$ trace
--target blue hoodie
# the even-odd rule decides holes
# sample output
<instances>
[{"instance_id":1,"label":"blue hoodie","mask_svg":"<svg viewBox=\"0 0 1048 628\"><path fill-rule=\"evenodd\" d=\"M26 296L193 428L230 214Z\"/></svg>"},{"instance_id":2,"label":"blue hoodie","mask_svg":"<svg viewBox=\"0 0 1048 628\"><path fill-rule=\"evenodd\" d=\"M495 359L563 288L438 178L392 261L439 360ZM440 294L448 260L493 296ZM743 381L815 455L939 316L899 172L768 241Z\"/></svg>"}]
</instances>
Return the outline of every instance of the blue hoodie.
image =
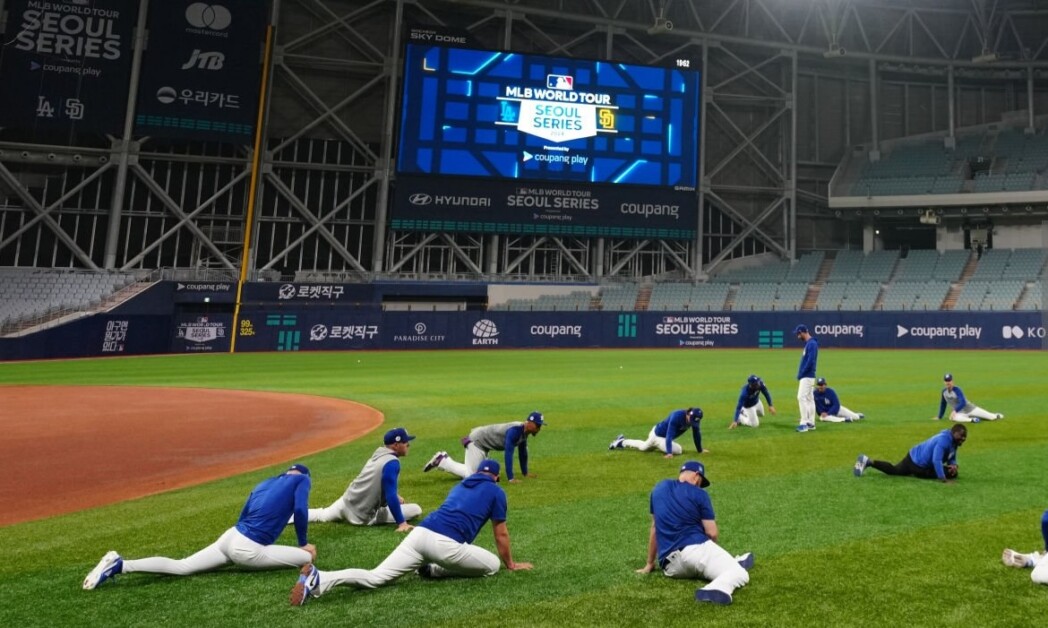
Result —
<instances>
[{"instance_id":1,"label":"blue hoodie","mask_svg":"<svg viewBox=\"0 0 1048 628\"><path fill-rule=\"evenodd\" d=\"M283 531L293 513L294 523L299 546L307 545L308 513L308 498L311 487L310 476L297 474L285 474L280 476L266 479L255 487L249 497L235 526L238 531L251 540L262 545L272 545Z\"/></svg>"},{"instance_id":2,"label":"blue hoodie","mask_svg":"<svg viewBox=\"0 0 1048 628\"><path fill-rule=\"evenodd\" d=\"M418 525L462 543L472 543L479 531L489 519L496 522L507 521L507 495L491 476L483 473L477 473L468 477L451 489L445 501L438 509L427 517Z\"/></svg>"},{"instance_id":3,"label":"blue hoodie","mask_svg":"<svg viewBox=\"0 0 1048 628\"><path fill-rule=\"evenodd\" d=\"M827 387L822 392L817 386L813 392L813 396L816 407L816 413L821 415L824 412L831 416L837 416L841 407L838 396L832 388Z\"/></svg>"},{"instance_id":4,"label":"blue hoodie","mask_svg":"<svg viewBox=\"0 0 1048 628\"><path fill-rule=\"evenodd\" d=\"M916 464L924 468L934 468L937 476L940 480L945 479L944 462L948 464L956 464L956 453L957 447L954 442L950 430L946 429L925 441L913 447L909 453L911 460Z\"/></svg>"},{"instance_id":5,"label":"blue hoodie","mask_svg":"<svg viewBox=\"0 0 1048 628\"><path fill-rule=\"evenodd\" d=\"M814 337L810 337L806 342L802 355L802 358L798 370L797 380L808 378L815 378L818 354L818 342Z\"/></svg>"}]
</instances>

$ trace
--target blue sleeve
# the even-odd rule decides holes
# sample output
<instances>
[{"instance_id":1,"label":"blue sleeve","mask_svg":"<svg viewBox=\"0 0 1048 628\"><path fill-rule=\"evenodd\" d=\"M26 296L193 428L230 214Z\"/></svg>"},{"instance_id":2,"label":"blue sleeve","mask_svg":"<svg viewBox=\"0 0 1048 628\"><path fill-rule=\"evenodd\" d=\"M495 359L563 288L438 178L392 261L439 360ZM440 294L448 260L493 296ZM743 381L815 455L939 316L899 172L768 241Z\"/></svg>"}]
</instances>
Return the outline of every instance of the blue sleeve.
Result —
<instances>
[{"instance_id":1,"label":"blue sleeve","mask_svg":"<svg viewBox=\"0 0 1048 628\"><path fill-rule=\"evenodd\" d=\"M1048 551L1048 510L1046 510L1042 517L1041 524L1041 529L1046 551Z\"/></svg>"},{"instance_id":2,"label":"blue sleeve","mask_svg":"<svg viewBox=\"0 0 1048 628\"><path fill-rule=\"evenodd\" d=\"M839 399L835 392L827 388L827 395L831 403L828 412L831 415L836 416L839 414L841 406Z\"/></svg>"},{"instance_id":3,"label":"blue sleeve","mask_svg":"<svg viewBox=\"0 0 1048 628\"><path fill-rule=\"evenodd\" d=\"M798 371L797 379L802 379L807 371L811 368L813 371L813 377L814 375L814 366L817 353L817 345L809 341L805 346L802 358Z\"/></svg>"},{"instance_id":4,"label":"blue sleeve","mask_svg":"<svg viewBox=\"0 0 1048 628\"><path fill-rule=\"evenodd\" d=\"M294 496L294 525L299 547L308 545L308 500L311 487L311 479L307 476L299 476L303 478L296 486Z\"/></svg>"},{"instance_id":5,"label":"blue sleeve","mask_svg":"<svg viewBox=\"0 0 1048 628\"><path fill-rule=\"evenodd\" d=\"M955 406L955 410L961 411L968 403L960 387L955 386L954 390L957 396L957 400Z\"/></svg>"},{"instance_id":6,"label":"blue sleeve","mask_svg":"<svg viewBox=\"0 0 1048 628\"><path fill-rule=\"evenodd\" d=\"M496 485L497 490L493 501L491 517L490 517L493 522L503 522L507 520L507 516L508 506L505 491Z\"/></svg>"},{"instance_id":7,"label":"blue sleeve","mask_svg":"<svg viewBox=\"0 0 1048 628\"><path fill-rule=\"evenodd\" d=\"M523 432L523 425L515 426L507 430L504 445L504 463L507 480L514 480L513 463L514 451ZM521 468L522 473L526 473L524 461L527 455L525 452L522 457Z\"/></svg>"},{"instance_id":8,"label":"blue sleeve","mask_svg":"<svg viewBox=\"0 0 1048 628\"><path fill-rule=\"evenodd\" d=\"M400 470L400 461L395 459L386 463L383 468L381 477L382 491L389 509L395 521L398 525L405 522L398 496L398 478Z\"/></svg>"},{"instance_id":9,"label":"blue sleeve","mask_svg":"<svg viewBox=\"0 0 1048 628\"><path fill-rule=\"evenodd\" d=\"M938 414L938 418L941 419L943 418L946 408L947 404L946 400L941 391L940 398L940 405Z\"/></svg>"},{"instance_id":10,"label":"blue sleeve","mask_svg":"<svg viewBox=\"0 0 1048 628\"><path fill-rule=\"evenodd\" d=\"M678 416L676 412L669 417L664 439L665 443L665 454L672 454L672 448L673 440L677 434L679 423L677 419Z\"/></svg>"},{"instance_id":11,"label":"blue sleeve","mask_svg":"<svg viewBox=\"0 0 1048 628\"><path fill-rule=\"evenodd\" d=\"M769 391L766 386L761 386L761 392L764 396L769 406L773 406L772 398Z\"/></svg>"},{"instance_id":12,"label":"blue sleeve","mask_svg":"<svg viewBox=\"0 0 1048 628\"><path fill-rule=\"evenodd\" d=\"M698 498L698 507L700 520L708 520L715 521L715 515L712 503L707 493L703 491Z\"/></svg>"},{"instance_id":13,"label":"blue sleeve","mask_svg":"<svg viewBox=\"0 0 1048 628\"><path fill-rule=\"evenodd\" d=\"M692 425L692 430L693 438L697 453L702 453L702 442L701 431L700 426L701 420L693 420Z\"/></svg>"},{"instance_id":14,"label":"blue sleeve","mask_svg":"<svg viewBox=\"0 0 1048 628\"><path fill-rule=\"evenodd\" d=\"M526 439L518 446L518 458L520 466L520 471L522 475L527 476L528 472L528 452L527 441Z\"/></svg>"},{"instance_id":15,"label":"blue sleeve","mask_svg":"<svg viewBox=\"0 0 1048 628\"><path fill-rule=\"evenodd\" d=\"M945 449L938 441L936 441L932 453L932 461L933 467L937 476L940 480L945 479L945 472L943 466L943 460Z\"/></svg>"},{"instance_id":16,"label":"blue sleeve","mask_svg":"<svg viewBox=\"0 0 1048 628\"><path fill-rule=\"evenodd\" d=\"M737 405L734 412L733 419L735 423L739 423L739 416L742 409L747 396L747 386L744 386L741 391L738 400Z\"/></svg>"}]
</instances>

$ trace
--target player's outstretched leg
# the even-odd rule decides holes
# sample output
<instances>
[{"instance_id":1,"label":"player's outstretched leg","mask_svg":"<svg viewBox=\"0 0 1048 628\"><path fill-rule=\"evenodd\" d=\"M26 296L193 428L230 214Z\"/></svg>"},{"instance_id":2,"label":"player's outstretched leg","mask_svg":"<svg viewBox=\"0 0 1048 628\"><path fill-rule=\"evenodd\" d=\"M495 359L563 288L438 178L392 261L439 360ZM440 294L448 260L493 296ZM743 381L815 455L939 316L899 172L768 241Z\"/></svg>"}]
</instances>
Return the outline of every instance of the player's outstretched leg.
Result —
<instances>
[{"instance_id":1,"label":"player's outstretched leg","mask_svg":"<svg viewBox=\"0 0 1048 628\"><path fill-rule=\"evenodd\" d=\"M303 606L311 596L316 597L318 594L318 590L320 579L319 572L313 564L306 564L301 568L298 580L290 592L290 603L294 606Z\"/></svg>"},{"instance_id":2,"label":"player's outstretched leg","mask_svg":"<svg viewBox=\"0 0 1048 628\"><path fill-rule=\"evenodd\" d=\"M87 575L84 580L82 586L83 590L92 590L102 583L118 574L122 573L123 561L122 557L115 551L108 551L102 558L96 566Z\"/></svg>"}]
</instances>

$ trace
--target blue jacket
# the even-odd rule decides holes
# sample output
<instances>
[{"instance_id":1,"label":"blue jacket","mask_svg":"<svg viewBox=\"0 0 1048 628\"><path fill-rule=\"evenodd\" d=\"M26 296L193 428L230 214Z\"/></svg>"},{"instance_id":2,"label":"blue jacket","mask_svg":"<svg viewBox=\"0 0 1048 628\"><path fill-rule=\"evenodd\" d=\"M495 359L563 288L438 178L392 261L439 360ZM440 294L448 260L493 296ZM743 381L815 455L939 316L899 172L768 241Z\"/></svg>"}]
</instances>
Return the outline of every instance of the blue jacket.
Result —
<instances>
[{"instance_id":1,"label":"blue jacket","mask_svg":"<svg viewBox=\"0 0 1048 628\"><path fill-rule=\"evenodd\" d=\"M750 388L748 383L741 388L736 408L732 419L737 423L740 411L744 408L750 408L754 406L758 403L760 395L763 394L769 406L773 404L769 391L762 381L760 387L754 390Z\"/></svg>"},{"instance_id":2,"label":"blue jacket","mask_svg":"<svg viewBox=\"0 0 1048 628\"><path fill-rule=\"evenodd\" d=\"M798 370L797 379L812 378L816 378L816 372L818 353L818 342L814 337L810 337L806 343L802 354L802 358Z\"/></svg>"},{"instance_id":3,"label":"blue jacket","mask_svg":"<svg viewBox=\"0 0 1048 628\"><path fill-rule=\"evenodd\" d=\"M944 463L949 464L956 464L956 452L957 448L953 440L950 429L946 429L925 441L913 447L909 453L911 460L916 464L924 468L934 468L938 479L945 479Z\"/></svg>"},{"instance_id":4,"label":"blue jacket","mask_svg":"<svg viewBox=\"0 0 1048 628\"><path fill-rule=\"evenodd\" d=\"M688 546L705 543L709 539L702 524L702 520L715 520L714 511L709 497L704 489L675 479L668 479L660 482L655 486L650 495L649 506L655 528L658 559L661 566L670 553Z\"/></svg>"},{"instance_id":5,"label":"blue jacket","mask_svg":"<svg viewBox=\"0 0 1048 628\"><path fill-rule=\"evenodd\" d=\"M251 540L262 545L272 545L280 535L293 513L295 529L299 546L307 545L308 507L308 497L311 487L310 476L296 474L284 475L266 479L255 487L249 496L235 526L238 531Z\"/></svg>"},{"instance_id":6,"label":"blue jacket","mask_svg":"<svg viewBox=\"0 0 1048 628\"><path fill-rule=\"evenodd\" d=\"M960 387L955 385L953 387L952 394L955 398L953 405L953 410L960 412L965 408L968 403ZM947 405L948 390L945 386L941 391L940 400L940 407L938 415L938 418L943 418Z\"/></svg>"},{"instance_id":7,"label":"blue jacket","mask_svg":"<svg viewBox=\"0 0 1048 628\"><path fill-rule=\"evenodd\" d=\"M462 543L472 543L479 531L489 519L496 522L506 521L507 515L507 499L505 493L492 477L482 473L477 473L468 477L454 487L438 510L428 516L418 525Z\"/></svg>"},{"instance_id":8,"label":"blue jacket","mask_svg":"<svg viewBox=\"0 0 1048 628\"><path fill-rule=\"evenodd\" d=\"M666 419L655 426L655 435L665 439L666 449L665 453L672 453L672 444L674 439L680 436L690 428L692 432L694 444L697 452L702 453L700 423L701 419L692 418L689 425L686 409L674 410Z\"/></svg>"},{"instance_id":9,"label":"blue jacket","mask_svg":"<svg viewBox=\"0 0 1048 628\"><path fill-rule=\"evenodd\" d=\"M813 392L813 396L816 407L816 413L821 415L824 412L831 416L835 416L839 413L841 406L838 396L832 388L827 387L822 392L817 386Z\"/></svg>"}]
</instances>

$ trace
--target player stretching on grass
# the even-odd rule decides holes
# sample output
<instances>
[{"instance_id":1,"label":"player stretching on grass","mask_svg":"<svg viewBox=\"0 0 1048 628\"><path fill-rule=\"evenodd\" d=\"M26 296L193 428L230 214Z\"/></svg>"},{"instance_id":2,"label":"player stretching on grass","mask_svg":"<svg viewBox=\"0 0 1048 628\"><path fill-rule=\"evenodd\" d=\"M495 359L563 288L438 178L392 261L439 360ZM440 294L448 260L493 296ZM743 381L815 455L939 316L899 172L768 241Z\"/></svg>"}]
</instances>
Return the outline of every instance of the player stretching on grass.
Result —
<instances>
[{"instance_id":1,"label":"player stretching on grass","mask_svg":"<svg viewBox=\"0 0 1048 628\"><path fill-rule=\"evenodd\" d=\"M319 571L312 564L302 567L298 581L291 590L290 601L293 606L302 606L311 597L319 597L338 585L360 589L380 587L416 570L422 578L467 577L493 576L499 569L501 560L508 570L528 570L532 564L516 562L512 558L507 525L507 500L505 492L497 485L500 468L495 460L482 460L476 473L467 478L453 488L442 506L413 529L394 551L373 570L347 569L336 571ZM472 544L481 528L490 518L498 556L483 548Z\"/></svg>"},{"instance_id":2,"label":"player stretching on grass","mask_svg":"<svg viewBox=\"0 0 1048 628\"><path fill-rule=\"evenodd\" d=\"M1041 525L1041 530L1044 541L1044 552L1033 551L1027 554L1020 553L1010 549L1004 549L1002 556L1002 561L1005 565L1018 568L1032 568L1031 578L1034 583L1041 584L1048 584L1048 509L1042 514Z\"/></svg>"},{"instance_id":3,"label":"player stretching on grass","mask_svg":"<svg viewBox=\"0 0 1048 628\"><path fill-rule=\"evenodd\" d=\"M467 437L461 440L466 449L464 463L460 463L452 459L447 451L438 451L423 468L424 473L437 468L462 478L468 477L476 472L482 460L486 458L491 451L503 451L508 480L511 484L517 482L513 472L513 454L517 451L522 476L531 478L536 477L528 472L528 452L527 441L529 436L537 435L545 422L542 413L536 411L531 413L524 422L511 422L474 428Z\"/></svg>"},{"instance_id":4,"label":"player stretching on grass","mask_svg":"<svg viewBox=\"0 0 1048 628\"><path fill-rule=\"evenodd\" d=\"M816 388L813 394L817 412L820 421L839 423L857 421L864 418L864 414L856 413L841 405L838 397L835 391L827 386L825 378L817 378L816 383Z\"/></svg>"},{"instance_id":5,"label":"player stretching on grass","mask_svg":"<svg viewBox=\"0 0 1048 628\"><path fill-rule=\"evenodd\" d=\"M760 423L759 417L764 416L764 407L760 399L762 393L768 403L768 409L772 414L776 414L770 394L762 379L752 373L747 379L747 383L741 388L733 419L728 429L733 429L739 425L750 427L758 427Z\"/></svg>"},{"instance_id":6,"label":"player stretching on grass","mask_svg":"<svg viewBox=\"0 0 1048 628\"><path fill-rule=\"evenodd\" d=\"M797 378L798 382L798 393L797 397L800 411L800 418L797 432L803 432L815 430L816 410L813 394L817 366L818 352L818 342L809 332L805 325L801 324L794 329L795 336L805 344L798 370Z\"/></svg>"},{"instance_id":7,"label":"player stretching on grass","mask_svg":"<svg viewBox=\"0 0 1048 628\"><path fill-rule=\"evenodd\" d=\"M888 462L869 459L865 454L860 454L854 466L854 475L858 477L863 475L866 468L871 466L888 475L912 476L927 479L937 478L945 483L952 483L959 473L956 458L957 448L964 444L967 437L967 428L963 425L955 425L951 429L942 431L925 441L913 447L902 461L895 465Z\"/></svg>"},{"instance_id":8,"label":"player stretching on grass","mask_svg":"<svg viewBox=\"0 0 1048 628\"><path fill-rule=\"evenodd\" d=\"M324 522L345 521L354 525L396 524L398 533L410 531L413 527L406 521L421 516L422 508L417 504L405 503L398 493L398 481L400 470L399 458L407 455L414 436L408 434L404 428L394 428L384 434L384 446L377 448L355 479L350 484L340 498L326 508L309 509L309 522Z\"/></svg>"},{"instance_id":9,"label":"player stretching on grass","mask_svg":"<svg viewBox=\"0 0 1048 628\"><path fill-rule=\"evenodd\" d=\"M944 377L945 386L942 390L939 412L936 419L941 421L948 405L951 409L949 419L952 421L965 423L969 422L978 423L981 419L990 420L1004 419L1004 415L999 413L992 413L969 402L965 397L960 387L954 385L952 374L946 373Z\"/></svg>"},{"instance_id":10,"label":"player stretching on grass","mask_svg":"<svg viewBox=\"0 0 1048 628\"><path fill-rule=\"evenodd\" d=\"M230 563L256 570L302 566L316 560L316 548L307 542L308 510L308 497L311 486L309 468L300 464L294 464L282 475L265 480L256 486L248 498L237 523L210 546L186 558L178 560L162 557L126 560L114 551L109 551L83 581L83 589L90 590L116 575L137 572L185 576L216 569ZM272 544L280 535L293 512L299 548Z\"/></svg>"},{"instance_id":11,"label":"player stretching on grass","mask_svg":"<svg viewBox=\"0 0 1048 628\"><path fill-rule=\"evenodd\" d=\"M646 574L655 570L656 562L668 578L704 578L711 581L694 593L697 601L726 605L732 603L732 591L749 583L748 569L754 564L751 552L735 558L717 544L719 532L710 498L704 488L710 485L702 462L688 461L681 467L676 480L669 479L659 482L651 492L649 508L652 516L646 565L636 572Z\"/></svg>"},{"instance_id":12,"label":"player stretching on grass","mask_svg":"<svg viewBox=\"0 0 1048 628\"><path fill-rule=\"evenodd\" d=\"M675 410L665 419L652 428L646 440L626 439L622 433L609 445L609 449L616 449L629 448L644 451L655 449L665 452L664 457L669 458L683 453L683 448L673 440L684 434L689 428L692 432L694 444L698 453L709 453L702 446L700 423L703 416L703 411L697 407Z\"/></svg>"}]
</instances>

